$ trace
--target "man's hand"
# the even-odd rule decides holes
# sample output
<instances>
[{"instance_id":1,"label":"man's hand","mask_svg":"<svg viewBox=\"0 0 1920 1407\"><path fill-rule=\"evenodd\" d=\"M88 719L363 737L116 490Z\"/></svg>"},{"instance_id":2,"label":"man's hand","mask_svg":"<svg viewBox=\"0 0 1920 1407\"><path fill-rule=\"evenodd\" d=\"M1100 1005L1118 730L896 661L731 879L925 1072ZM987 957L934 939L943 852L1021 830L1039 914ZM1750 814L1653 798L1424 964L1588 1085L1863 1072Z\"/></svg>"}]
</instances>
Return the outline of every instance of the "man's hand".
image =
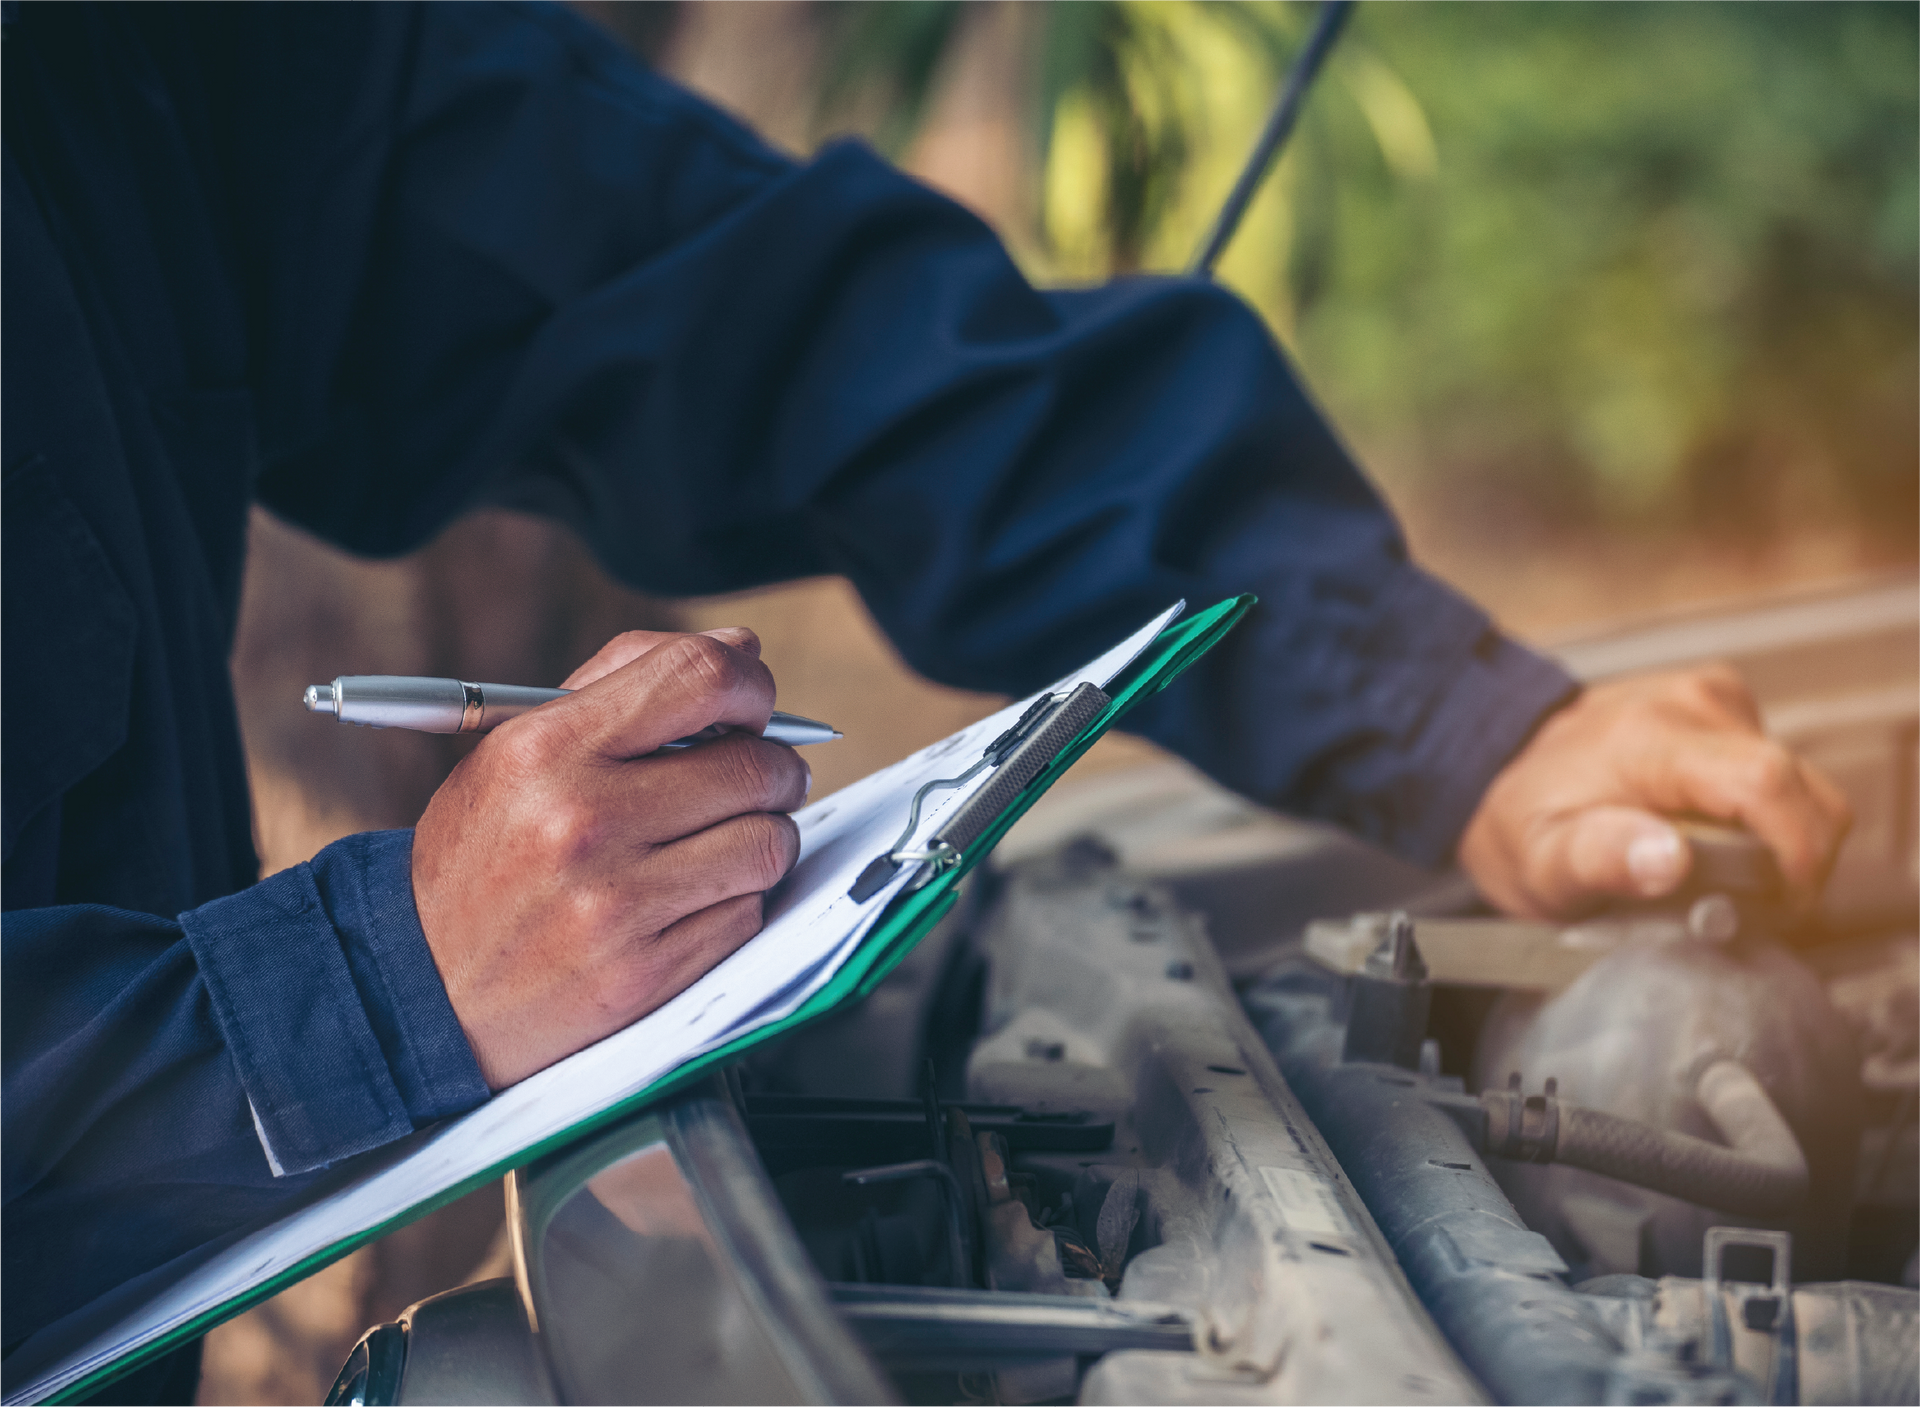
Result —
<instances>
[{"instance_id":1,"label":"man's hand","mask_svg":"<svg viewBox=\"0 0 1920 1407\"><path fill-rule=\"evenodd\" d=\"M449 996L489 1087L501 1089L641 1017L686 987L761 929L763 893L794 865L800 842L788 813L805 802L810 770L791 748L759 738L774 706L775 686L751 631L732 629L691 636L636 632L617 638L565 682L579 691L501 726L482 740L434 795L415 833L411 876L421 924ZM654 753L661 744L717 723L743 731L690 749Z\"/></svg>"},{"instance_id":2,"label":"man's hand","mask_svg":"<svg viewBox=\"0 0 1920 1407\"><path fill-rule=\"evenodd\" d=\"M1833 782L1763 734L1757 709L1741 678L1729 667L1714 667L1631 678L1595 685L1546 720L1529 742L1494 779L1462 837L1458 857L1487 900L1512 913L1537 917L1571 917L1607 897L1656 898L1682 885L1692 858L1684 841L1659 815L1691 812L1744 824L1774 851L1794 899L1804 903L1818 892L1851 819L1846 801Z\"/></svg>"}]
</instances>

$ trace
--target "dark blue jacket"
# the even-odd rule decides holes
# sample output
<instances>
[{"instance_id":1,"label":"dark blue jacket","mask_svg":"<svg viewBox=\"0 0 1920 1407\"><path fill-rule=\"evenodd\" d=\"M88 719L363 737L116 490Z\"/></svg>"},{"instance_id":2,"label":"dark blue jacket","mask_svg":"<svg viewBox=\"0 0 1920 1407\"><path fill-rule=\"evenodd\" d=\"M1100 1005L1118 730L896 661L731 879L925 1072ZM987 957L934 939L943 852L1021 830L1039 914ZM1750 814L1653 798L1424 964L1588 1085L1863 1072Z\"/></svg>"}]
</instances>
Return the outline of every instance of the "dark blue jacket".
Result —
<instances>
[{"instance_id":1,"label":"dark blue jacket","mask_svg":"<svg viewBox=\"0 0 1920 1407\"><path fill-rule=\"evenodd\" d=\"M1230 294L1194 280L1140 278L1080 291L1033 290L980 221L849 143L795 164L557 9L455 6L77 6L21 6L4 38L4 1312L6 1347L127 1280L285 1205L320 1170L483 1100L487 1095L423 941L410 897L408 832L356 837L259 884L228 668L250 501L359 554L408 552L476 503L529 507L572 523L616 576L654 594L715 593L824 572L846 574L915 668L955 686L1018 693L1065 671L1171 601L1256 591L1263 604L1229 644L1140 721L1145 731L1249 796L1338 821L1425 862L1446 855L1487 780L1569 683L1408 562L1397 528L1301 390L1257 316Z\"/></svg>"}]
</instances>

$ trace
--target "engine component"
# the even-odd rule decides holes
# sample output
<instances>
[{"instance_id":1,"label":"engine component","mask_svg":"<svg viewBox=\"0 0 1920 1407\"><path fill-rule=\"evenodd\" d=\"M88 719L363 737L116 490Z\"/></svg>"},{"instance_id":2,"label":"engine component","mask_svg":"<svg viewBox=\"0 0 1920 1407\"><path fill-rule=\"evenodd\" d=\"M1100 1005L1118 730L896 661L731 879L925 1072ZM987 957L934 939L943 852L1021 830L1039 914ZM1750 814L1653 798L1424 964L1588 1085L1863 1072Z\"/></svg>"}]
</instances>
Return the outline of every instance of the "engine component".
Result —
<instances>
[{"instance_id":1,"label":"engine component","mask_svg":"<svg viewBox=\"0 0 1920 1407\"><path fill-rule=\"evenodd\" d=\"M1431 997L1427 968L1413 936L1412 919L1403 913L1392 916L1381 941L1351 985L1342 1059L1350 1061L1378 1061L1416 1069L1428 1024Z\"/></svg>"},{"instance_id":2,"label":"engine component","mask_svg":"<svg viewBox=\"0 0 1920 1407\"><path fill-rule=\"evenodd\" d=\"M1725 1147L1675 1131L1658 1129L1596 1110L1561 1104L1550 1094L1527 1099L1516 1088L1480 1096L1489 1117L1480 1150L1496 1157L1534 1163L1556 1162L1722 1211L1762 1217L1791 1214L1804 1202L1808 1189L1807 1161L1794 1135L1752 1074L1734 1060L1719 1060L1700 1073L1694 1097L1730 1146Z\"/></svg>"},{"instance_id":3,"label":"engine component","mask_svg":"<svg viewBox=\"0 0 1920 1407\"><path fill-rule=\"evenodd\" d=\"M843 1181L858 1186L863 1186L922 1178L930 1179L942 1194L947 1232L948 1272L961 1287L971 1286L971 1278L967 1271L972 1259L967 1250L968 1239L964 1208L964 1193L954 1173L945 1162L935 1159L921 1159L902 1163L855 1170L842 1174Z\"/></svg>"},{"instance_id":4,"label":"engine component","mask_svg":"<svg viewBox=\"0 0 1920 1407\"><path fill-rule=\"evenodd\" d=\"M1474 1074L1481 1087L1500 1085L1515 1071L1536 1089L1553 1078L1561 1098L1609 1115L1696 1138L1760 1139L1779 1146L1778 1178L1791 1182L1784 1139L1768 1127L1776 1110L1805 1158L1806 1195L1797 1211L1783 1215L1784 1203L1720 1201L1722 1208L1792 1232L1810 1278L1842 1275L1860 1135L1859 1059L1853 1036L1808 968L1774 940L1748 931L1729 944L1690 940L1622 942L1556 997L1511 992L1498 999L1481 1032ZM1601 1175L1617 1165L1567 1158L1559 1168L1503 1163L1497 1175L1528 1224L1540 1229L1585 1273L1699 1274L1702 1237L1709 1226L1728 1218L1703 1206L1718 1176L1697 1156L1687 1182L1665 1188L1681 1196L1626 1191ZM1746 1073L1707 1075L1722 1064Z\"/></svg>"},{"instance_id":5,"label":"engine component","mask_svg":"<svg viewBox=\"0 0 1920 1407\"><path fill-rule=\"evenodd\" d=\"M1793 1286L1790 1235L1718 1226L1708 1231L1703 1248L1704 1278L1608 1276L1581 1286L1631 1352L1649 1345L1681 1345L1720 1368L1733 1368L1762 1389L1761 1401L1815 1404L1910 1403L1920 1400L1920 1299L1910 1289L1858 1281Z\"/></svg>"},{"instance_id":6,"label":"engine component","mask_svg":"<svg viewBox=\"0 0 1920 1407\"><path fill-rule=\"evenodd\" d=\"M1527 1227L1483 1164L1466 1127L1486 1117L1483 1105L1461 1093L1460 1081L1383 1062L1344 1060L1346 990L1343 980L1303 959L1277 969L1243 995L1284 1074L1358 1189L1420 1298L1467 1363L1501 1402L1737 1402L1743 1393L1739 1379L1665 1354L1631 1359L1599 1311L1565 1284L1566 1264L1546 1239Z\"/></svg>"},{"instance_id":7,"label":"engine component","mask_svg":"<svg viewBox=\"0 0 1920 1407\"><path fill-rule=\"evenodd\" d=\"M1483 1396L1410 1293L1367 1214L1239 1009L1194 915L1180 910L1166 889L1122 874L1105 847L1080 844L1004 870L974 942L988 964L982 1026L967 1069L967 1096L1043 1112L1078 1108L1115 1121L1114 1149L1097 1159L1042 1153L1016 1155L1017 1167L1041 1179L1072 1180L1081 1233L1105 1274L1122 1261L1112 1304L1173 1306L1195 1319L1198 1353L1113 1352L1091 1367L1080 1384L1081 1402L1473 1401Z\"/></svg>"},{"instance_id":8,"label":"engine component","mask_svg":"<svg viewBox=\"0 0 1920 1407\"><path fill-rule=\"evenodd\" d=\"M1420 1296L1466 1360L1500 1400L1540 1402L1910 1402L1920 1390L1912 1365L1920 1299L1908 1290L1850 1282L1793 1289L1789 1269L1792 1237L1784 1232L1710 1226L1704 1238L1708 1282L1615 1275L1580 1289L1568 1288L1566 1262L1516 1211L1477 1154L1488 1149L1528 1158L1575 1157L1594 1169L1765 1211L1805 1193L1806 1165L1795 1138L1756 1081L1735 1061L1716 1061L1701 1076L1699 1096L1735 1149L1511 1090L1469 1098L1458 1079L1396 1063L1347 1058L1356 1045L1343 1023L1381 969L1419 970L1407 924L1392 925L1375 969L1343 980L1305 960L1282 965L1245 995L1289 1080L1360 1191ZM1752 1286L1732 1272L1730 1250L1764 1249L1768 1268ZM1376 1034L1358 1048L1408 1045ZM1423 1007L1402 998L1409 1019Z\"/></svg>"},{"instance_id":9,"label":"engine component","mask_svg":"<svg viewBox=\"0 0 1920 1407\"><path fill-rule=\"evenodd\" d=\"M1809 1186L1806 1159L1791 1131L1752 1075L1736 1062L1721 1059L1700 1072L1695 1097L1729 1147L1558 1101L1551 1078L1544 1096L1523 1096L1516 1078L1505 1092L1481 1094L1479 1109L1448 1094L1428 1097L1465 1128L1476 1152L1528 1163L1559 1163L1733 1213L1762 1216L1791 1214L1804 1200ZM1426 966L1409 916L1398 912L1377 926L1377 946L1347 983L1342 1061L1386 1063L1408 1069L1421 1069L1423 1052L1432 1050L1436 1057L1427 1073L1438 1073L1437 1053L1425 1039L1431 1005Z\"/></svg>"}]
</instances>

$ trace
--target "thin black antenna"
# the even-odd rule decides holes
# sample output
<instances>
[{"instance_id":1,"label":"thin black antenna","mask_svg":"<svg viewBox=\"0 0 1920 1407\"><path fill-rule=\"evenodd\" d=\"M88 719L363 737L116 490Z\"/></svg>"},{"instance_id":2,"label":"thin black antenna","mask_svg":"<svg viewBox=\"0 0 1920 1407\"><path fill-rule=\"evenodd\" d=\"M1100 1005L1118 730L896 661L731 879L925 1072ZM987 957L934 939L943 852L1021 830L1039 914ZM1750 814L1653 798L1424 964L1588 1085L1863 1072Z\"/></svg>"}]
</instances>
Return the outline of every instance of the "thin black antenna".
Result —
<instances>
[{"instance_id":1,"label":"thin black antenna","mask_svg":"<svg viewBox=\"0 0 1920 1407\"><path fill-rule=\"evenodd\" d=\"M1193 276L1209 278L1295 125L1306 94L1354 6L1355 0L1322 0L1311 33L1287 75L1280 96L1255 147L1188 272Z\"/></svg>"}]
</instances>

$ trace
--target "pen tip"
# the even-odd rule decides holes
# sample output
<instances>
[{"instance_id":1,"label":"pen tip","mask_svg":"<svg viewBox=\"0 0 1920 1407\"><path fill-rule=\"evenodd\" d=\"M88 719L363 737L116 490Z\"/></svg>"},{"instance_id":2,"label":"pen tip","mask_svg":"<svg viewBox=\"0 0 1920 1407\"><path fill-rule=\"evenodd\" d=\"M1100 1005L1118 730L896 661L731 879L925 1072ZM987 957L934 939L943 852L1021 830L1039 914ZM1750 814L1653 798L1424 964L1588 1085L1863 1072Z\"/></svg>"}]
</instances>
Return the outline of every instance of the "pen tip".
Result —
<instances>
[{"instance_id":1,"label":"pen tip","mask_svg":"<svg viewBox=\"0 0 1920 1407\"><path fill-rule=\"evenodd\" d=\"M332 685L311 685L304 690L303 701L308 711L324 713L335 713L335 703Z\"/></svg>"}]
</instances>

